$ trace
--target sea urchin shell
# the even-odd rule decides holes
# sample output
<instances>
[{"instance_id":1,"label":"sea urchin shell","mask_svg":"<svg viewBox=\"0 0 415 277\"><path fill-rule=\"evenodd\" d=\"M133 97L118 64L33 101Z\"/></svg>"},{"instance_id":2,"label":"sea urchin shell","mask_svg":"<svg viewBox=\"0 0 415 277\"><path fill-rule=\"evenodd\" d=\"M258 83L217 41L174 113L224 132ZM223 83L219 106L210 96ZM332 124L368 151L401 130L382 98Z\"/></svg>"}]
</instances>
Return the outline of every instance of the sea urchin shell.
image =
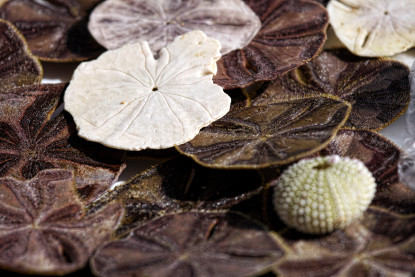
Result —
<instances>
[{"instance_id":1,"label":"sea urchin shell","mask_svg":"<svg viewBox=\"0 0 415 277\"><path fill-rule=\"evenodd\" d=\"M375 180L371 173L360 160L334 155L332 156L320 157L302 160L288 168L281 176L274 193L274 206L281 219L289 226L293 227L301 232L313 234L322 234L330 232L336 229L344 228L356 219L360 217L370 204L374 196L376 188Z\"/></svg>"}]
</instances>

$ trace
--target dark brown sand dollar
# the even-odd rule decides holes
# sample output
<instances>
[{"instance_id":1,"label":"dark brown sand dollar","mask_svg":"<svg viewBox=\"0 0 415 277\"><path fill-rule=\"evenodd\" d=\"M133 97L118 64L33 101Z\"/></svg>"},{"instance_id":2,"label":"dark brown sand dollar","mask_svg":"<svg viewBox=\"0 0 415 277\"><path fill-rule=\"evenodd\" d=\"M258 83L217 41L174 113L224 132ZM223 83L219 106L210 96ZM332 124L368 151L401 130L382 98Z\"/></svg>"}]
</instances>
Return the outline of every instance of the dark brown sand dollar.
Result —
<instances>
[{"instance_id":1,"label":"dark brown sand dollar","mask_svg":"<svg viewBox=\"0 0 415 277\"><path fill-rule=\"evenodd\" d=\"M291 100L282 100L270 104L231 109L227 115L204 129L191 141L176 147L180 152L191 157L199 163L205 166L221 168L261 168L273 165L280 165L287 164L318 151L327 145L334 136L336 132L346 121L350 111L350 107L348 103L341 100L325 97L310 97Z\"/></svg>"},{"instance_id":2,"label":"dark brown sand dollar","mask_svg":"<svg viewBox=\"0 0 415 277\"><path fill-rule=\"evenodd\" d=\"M63 62L84 60L91 57L97 56L103 49L94 40L87 29L88 12L98 3L103 0L43 0L39 1L27 0L2 0L0 3L0 18L7 19L13 23L25 37L32 53L42 60L47 61Z\"/></svg>"},{"instance_id":3,"label":"dark brown sand dollar","mask_svg":"<svg viewBox=\"0 0 415 277\"><path fill-rule=\"evenodd\" d=\"M141 41L147 41L154 54L171 42L177 36L193 30L201 30L208 36L219 40L222 45L221 53L225 54L245 46L251 41L261 27L261 23L258 17L242 0L196 0L188 1L180 0L176 1L154 0L107 0L95 8L91 15L88 27L92 34L99 43L108 49L116 49L126 44Z\"/></svg>"},{"instance_id":4,"label":"dark brown sand dollar","mask_svg":"<svg viewBox=\"0 0 415 277\"><path fill-rule=\"evenodd\" d=\"M84 267L93 251L105 240L107 240L118 224L122 215L123 210L119 204L110 204L93 215L85 216L83 206L76 191L72 171L53 169L39 172L32 180L21 181L13 178L0 178L0 245L0 267L15 271L26 273L47 274L65 274Z\"/></svg>"},{"instance_id":5,"label":"dark brown sand dollar","mask_svg":"<svg viewBox=\"0 0 415 277\"><path fill-rule=\"evenodd\" d=\"M40 82L42 77L42 68L40 62L31 53L24 38L11 23L0 19L0 94L14 87L24 85L29 85Z\"/></svg>"},{"instance_id":6,"label":"dark brown sand dollar","mask_svg":"<svg viewBox=\"0 0 415 277\"><path fill-rule=\"evenodd\" d=\"M126 215L117 233L119 235L129 232L132 228L143 224L150 219L168 213L183 211L208 211L227 210L239 203L261 192L263 182L257 171L217 170L200 166L187 157L182 156L162 163L145 171L103 195L100 199L90 205L88 209L92 211L115 199L123 204L126 210Z\"/></svg>"},{"instance_id":7,"label":"dark brown sand dollar","mask_svg":"<svg viewBox=\"0 0 415 277\"><path fill-rule=\"evenodd\" d=\"M326 38L326 30L328 23L328 16L326 11L323 6L313 1L305 0L290 1L280 0L244 0L251 7L261 20L263 26L258 33L253 39L250 44L240 50L234 51L222 57L218 62L218 73L214 78L215 83L227 89L231 89L241 87L246 87L258 81L272 80L297 67L302 65L317 55L321 48Z\"/></svg>"},{"instance_id":8,"label":"dark brown sand dollar","mask_svg":"<svg viewBox=\"0 0 415 277\"><path fill-rule=\"evenodd\" d=\"M415 266L414 262L415 256L415 236L407 237L400 241L395 241L379 232L369 230L358 222L345 229L336 231L329 235L321 237L290 239L286 241L292 246L292 255L276 266L275 271L279 276L359 276L412 276L415 272Z\"/></svg>"},{"instance_id":9,"label":"dark brown sand dollar","mask_svg":"<svg viewBox=\"0 0 415 277\"><path fill-rule=\"evenodd\" d=\"M106 244L95 253L91 263L93 271L100 276L202 276L243 276L259 274L266 270L283 256L284 252L279 244L269 232L261 226L245 217L231 213L189 213L171 214L154 220L134 230L128 238Z\"/></svg>"},{"instance_id":10,"label":"dark brown sand dollar","mask_svg":"<svg viewBox=\"0 0 415 277\"><path fill-rule=\"evenodd\" d=\"M55 117L51 117L58 105L67 84L46 84L17 88L0 95L0 176L13 176L17 178L28 179L32 178L41 170L50 168L75 169L75 176L77 185L83 195L88 198L108 188L117 178L125 166L123 162L125 153L121 151L110 149L97 144L85 141L77 136L74 124L69 115L65 113L60 113Z\"/></svg>"},{"instance_id":11,"label":"dark brown sand dollar","mask_svg":"<svg viewBox=\"0 0 415 277\"><path fill-rule=\"evenodd\" d=\"M360 58L353 55L346 50L323 51L318 57L305 65L292 71L268 85L261 97L252 101L255 103L262 104L287 96L304 96L320 94L333 94L352 104L352 109L349 119L344 126L359 129L379 130L389 125L405 111L409 102L409 68L398 62L389 60Z\"/></svg>"}]
</instances>

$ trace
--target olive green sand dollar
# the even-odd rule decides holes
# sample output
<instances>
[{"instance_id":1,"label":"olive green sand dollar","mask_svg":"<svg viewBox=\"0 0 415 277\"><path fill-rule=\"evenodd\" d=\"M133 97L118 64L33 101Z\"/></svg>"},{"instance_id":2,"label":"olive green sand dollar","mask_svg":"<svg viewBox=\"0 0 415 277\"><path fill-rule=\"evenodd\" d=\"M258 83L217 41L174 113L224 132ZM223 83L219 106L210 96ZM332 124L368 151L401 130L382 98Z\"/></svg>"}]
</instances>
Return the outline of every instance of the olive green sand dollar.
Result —
<instances>
[{"instance_id":1,"label":"olive green sand dollar","mask_svg":"<svg viewBox=\"0 0 415 277\"><path fill-rule=\"evenodd\" d=\"M115 50L108 51L94 61L82 63L76 70L65 95L65 108L73 116L81 137L115 148L129 150L139 150L147 148L166 148L189 141L198 133L201 128L220 118L229 111L231 99L220 86L213 84L212 78L216 71L216 62L220 57L220 44L217 40L209 38L201 31L194 31L178 37L173 42L159 52L159 58L155 59L147 43L130 44Z\"/></svg>"},{"instance_id":2,"label":"olive green sand dollar","mask_svg":"<svg viewBox=\"0 0 415 277\"><path fill-rule=\"evenodd\" d=\"M336 34L343 44L352 52L357 55L364 56L391 56L405 51L415 45L415 17L413 12L415 9L415 0L395 0L391 1L383 0L333 0L328 3L327 9L330 17L330 22Z\"/></svg>"},{"instance_id":3,"label":"olive green sand dollar","mask_svg":"<svg viewBox=\"0 0 415 277\"><path fill-rule=\"evenodd\" d=\"M248 169L268 167L272 165L281 165L288 164L318 151L325 147L332 139L348 118L351 109L350 104L335 97L316 96L289 99L283 98L278 101L264 105L254 105L241 108L239 103L235 103L227 115L204 129L192 140L176 147L181 153L193 158L197 162L205 166L217 168L243 168Z\"/></svg>"}]
</instances>

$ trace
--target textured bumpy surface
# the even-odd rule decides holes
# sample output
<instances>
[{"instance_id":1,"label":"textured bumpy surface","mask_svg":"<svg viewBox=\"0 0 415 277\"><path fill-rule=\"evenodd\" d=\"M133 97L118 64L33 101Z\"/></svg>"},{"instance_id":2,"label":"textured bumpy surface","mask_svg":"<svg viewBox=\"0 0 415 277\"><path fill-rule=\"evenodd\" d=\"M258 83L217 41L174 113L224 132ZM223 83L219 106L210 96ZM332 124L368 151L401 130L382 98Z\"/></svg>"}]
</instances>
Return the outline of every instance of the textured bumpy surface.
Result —
<instances>
[{"instance_id":1,"label":"textured bumpy surface","mask_svg":"<svg viewBox=\"0 0 415 277\"><path fill-rule=\"evenodd\" d=\"M397 167L399 158L402 154L398 148L379 134L369 131L341 130L337 136L323 152L330 155L335 154L352 157L363 161L376 179L377 185L375 197L361 220L342 230L337 230L327 235L312 237L285 230L280 233L293 252L275 267L275 273L279 276L355 276L361 274L365 276L413 276L415 272L415 238L414 234L415 222L415 192L399 182Z\"/></svg>"},{"instance_id":2,"label":"textured bumpy surface","mask_svg":"<svg viewBox=\"0 0 415 277\"><path fill-rule=\"evenodd\" d=\"M95 253L91 264L94 271L101 276L194 276L198 277L207 276L246 276L260 273L268 268L285 254L277 241L260 225L240 215L231 213L201 213L183 213L167 215L152 221L141 227L135 229L127 239L108 243Z\"/></svg>"},{"instance_id":3,"label":"textured bumpy surface","mask_svg":"<svg viewBox=\"0 0 415 277\"><path fill-rule=\"evenodd\" d=\"M341 126L346 121L350 111L350 105L342 100L325 97L309 97L288 100L283 98L265 105L257 105L240 108L238 104L233 105L231 110L226 116L203 129L192 141L176 147L179 151L186 155L190 156L198 162L205 166L221 168L263 168L272 165L280 165L287 164L318 151L327 145Z\"/></svg>"},{"instance_id":4,"label":"textured bumpy surface","mask_svg":"<svg viewBox=\"0 0 415 277\"><path fill-rule=\"evenodd\" d=\"M12 178L0 178L0 242L2 246L0 250L0 267L26 273L49 274L62 274L71 272L83 267L96 247L109 237L118 224L122 215L122 207L118 204L110 204L96 214L85 216L83 206L75 189L75 183L71 171L55 169L39 172L32 180L22 181Z\"/></svg>"},{"instance_id":5,"label":"textured bumpy surface","mask_svg":"<svg viewBox=\"0 0 415 277\"><path fill-rule=\"evenodd\" d=\"M346 50L332 50L323 52L317 57L305 65L290 72L267 85L263 94L252 101L256 104L266 104L282 97L301 97L320 94L333 94L352 104L352 110L349 118L345 125L347 127L361 129L379 130L389 125L405 111L409 101L409 69L404 65L395 61L380 59L373 59L356 57Z\"/></svg>"},{"instance_id":6,"label":"textured bumpy surface","mask_svg":"<svg viewBox=\"0 0 415 277\"><path fill-rule=\"evenodd\" d=\"M195 0L191 1L141 0L107 0L101 4L92 12L88 27L97 41L108 49L115 49L127 44L146 40L154 54L171 42L178 36L193 30L201 30L209 36L220 41L222 45L221 53L225 54L234 50L242 48L249 43L261 27L261 22L254 12L241 0Z\"/></svg>"},{"instance_id":7,"label":"textured bumpy surface","mask_svg":"<svg viewBox=\"0 0 415 277\"><path fill-rule=\"evenodd\" d=\"M393 203L397 204L400 198L404 199L404 192L399 198L393 199L388 196L396 196L390 190L392 185L403 188L402 184L396 185L400 182L397 173L398 161L403 153L398 147L376 132L365 130L359 130L343 129L338 132L336 136L325 149L321 151L322 155L337 155L361 160L371 172L376 181L377 187L377 195L371 204L379 204L384 205Z\"/></svg>"},{"instance_id":8,"label":"textured bumpy surface","mask_svg":"<svg viewBox=\"0 0 415 277\"><path fill-rule=\"evenodd\" d=\"M216 40L207 37L200 31L192 31L177 38L161 51L158 60L154 58L147 43L130 44L118 49L108 51L94 61L82 63L77 69L65 94L65 109L71 113L79 129L79 135L89 140L95 141L111 147L129 150L139 150L147 148L166 148L189 141L198 133L201 128L220 118L228 112L230 107L230 98L220 86L213 84L212 77L216 72L216 62L220 57L220 43Z\"/></svg>"},{"instance_id":9,"label":"textured bumpy surface","mask_svg":"<svg viewBox=\"0 0 415 277\"><path fill-rule=\"evenodd\" d=\"M274 191L274 205L279 216L287 225L305 233L318 234L328 233L336 229L342 229L361 216L373 199L376 189L375 180L371 173L360 160L340 157L336 155L305 159L291 166L283 172Z\"/></svg>"},{"instance_id":10,"label":"textured bumpy surface","mask_svg":"<svg viewBox=\"0 0 415 277\"><path fill-rule=\"evenodd\" d=\"M390 56L404 51L415 45L415 18L412 13L415 9L415 1L411 0L398 0L390 1L368 0L363 1L357 0L331 0L327 7L330 17L330 22L337 36L350 51L357 55L364 56Z\"/></svg>"},{"instance_id":11,"label":"textured bumpy surface","mask_svg":"<svg viewBox=\"0 0 415 277\"><path fill-rule=\"evenodd\" d=\"M103 49L97 44L89 33L86 24L88 11L102 0L40 0L36 1L30 0L0 0L0 18L11 21L25 37L33 54L37 56L42 60L51 61L75 61L84 60L90 57L97 56Z\"/></svg>"},{"instance_id":12,"label":"textured bumpy surface","mask_svg":"<svg viewBox=\"0 0 415 277\"><path fill-rule=\"evenodd\" d=\"M34 83L39 83L42 77L42 68L39 62L31 53L24 38L12 24L6 21L0 19L0 94L14 87L24 85L30 85Z\"/></svg>"}]
</instances>

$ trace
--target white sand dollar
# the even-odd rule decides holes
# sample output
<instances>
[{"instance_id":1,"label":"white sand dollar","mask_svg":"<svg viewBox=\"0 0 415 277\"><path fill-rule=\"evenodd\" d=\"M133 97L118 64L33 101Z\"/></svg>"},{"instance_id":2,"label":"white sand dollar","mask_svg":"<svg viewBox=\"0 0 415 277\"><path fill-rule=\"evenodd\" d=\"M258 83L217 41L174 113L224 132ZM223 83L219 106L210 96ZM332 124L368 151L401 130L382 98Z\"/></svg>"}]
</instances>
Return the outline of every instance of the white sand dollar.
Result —
<instances>
[{"instance_id":1,"label":"white sand dollar","mask_svg":"<svg viewBox=\"0 0 415 277\"><path fill-rule=\"evenodd\" d=\"M166 148L189 141L198 133L201 128L220 118L228 112L230 107L230 98L220 86L213 84L212 78L216 71L216 62L220 57L220 44L217 40L207 37L202 31L192 31L177 38L159 53L159 58L155 59L146 42L126 45L118 49L108 51L100 56L97 60L83 63L77 68L65 93L65 108L73 116L81 137L115 148L129 150L139 150L147 148Z\"/></svg>"},{"instance_id":2,"label":"white sand dollar","mask_svg":"<svg viewBox=\"0 0 415 277\"><path fill-rule=\"evenodd\" d=\"M99 43L108 49L115 49L125 44L142 41L147 41L155 54L172 41L175 36L183 34L193 30L201 30L211 37L220 41L222 45L222 55L234 50L240 49L249 44L262 26L259 17L241 0L194 0L190 1L148 0L105 0L92 11L88 26L90 32Z\"/></svg>"},{"instance_id":3,"label":"white sand dollar","mask_svg":"<svg viewBox=\"0 0 415 277\"><path fill-rule=\"evenodd\" d=\"M330 22L337 36L348 49L356 55L365 56L389 56L403 52L415 45L415 0L331 0L327 7L330 18Z\"/></svg>"}]
</instances>

